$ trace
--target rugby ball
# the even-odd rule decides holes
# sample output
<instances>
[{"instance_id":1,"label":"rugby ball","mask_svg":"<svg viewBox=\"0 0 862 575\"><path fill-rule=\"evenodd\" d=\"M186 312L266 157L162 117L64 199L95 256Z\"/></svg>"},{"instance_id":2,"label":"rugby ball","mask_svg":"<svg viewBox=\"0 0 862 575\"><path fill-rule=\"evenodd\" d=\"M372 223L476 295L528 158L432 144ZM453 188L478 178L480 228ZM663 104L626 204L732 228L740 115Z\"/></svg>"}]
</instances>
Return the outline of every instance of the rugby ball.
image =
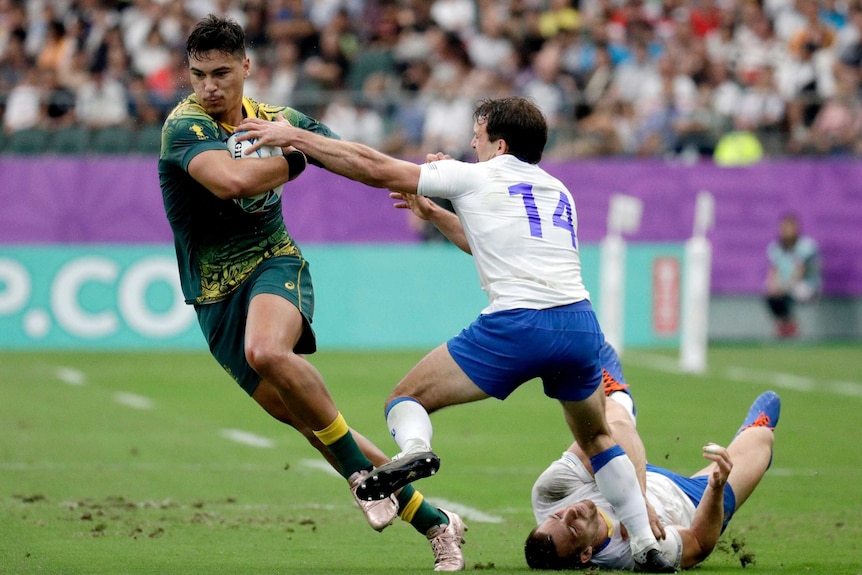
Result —
<instances>
[{"instance_id":1,"label":"rugby ball","mask_svg":"<svg viewBox=\"0 0 862 575\"><path fill-rule=\"evenodd\" d=\"M258 195L232 200L247 213L262 213L279 204L283 189L283 184L278 187ZM234 160L257 157L261 158L284 155L281 147L264 146L249 155L244 152L253 145L254 140L247 140L241 141L237 140L238 133L234 133L228 139L226 144Z\"/></svg>"}]
</instances>

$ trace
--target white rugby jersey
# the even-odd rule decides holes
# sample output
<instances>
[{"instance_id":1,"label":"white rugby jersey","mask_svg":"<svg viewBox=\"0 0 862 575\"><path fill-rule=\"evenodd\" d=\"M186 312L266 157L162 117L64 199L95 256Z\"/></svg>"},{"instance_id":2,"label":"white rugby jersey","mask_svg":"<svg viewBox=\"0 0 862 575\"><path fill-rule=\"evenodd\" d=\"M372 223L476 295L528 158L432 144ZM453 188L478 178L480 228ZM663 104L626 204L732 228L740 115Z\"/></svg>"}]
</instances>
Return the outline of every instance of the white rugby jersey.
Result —
<instances>
[{"instance_id":1,"label":"white rugby jersey","mask_svg":"<svg viewBox=\"0 0 862 575\"><path fill-rule=\"evenodd\" d=\"M594 502L597 507L606 513L613 523L614 527L610 543L603 549L592 556L591 564L610 569L633 570L634 566L629 541L622 539L619 519L612 507L601 494L592 475L577 456L566 451L561 458L550 465L535 482L532 492L532 504L537 524L542 523L548 516L569 505L588 499ZM682 490L666 476L647 471L647 496L665 528L666 538L658 542L666 559L679 569L682 556L682 540L677 527L690 528L695 512L695 506Z\"/></svg>"},{"instance_id":2,"label":"white rugby jersey","mask_svg":"<svg viewBox=\"0 0 862 575\"><path fill-rule=\"evenodd\" d=\"M454 160L436 161L422 165L417 193L423 196L445 198L451 201L463 227L474 258L482 287L489 299L489 305L482 313L518 308L541 309L570 304L590 298L582 280L577 237L577 220L575 204L571 194L562 183L537 166L520 160L508 153L480 163L467 163Z\"/></svg>"}]
</instances>

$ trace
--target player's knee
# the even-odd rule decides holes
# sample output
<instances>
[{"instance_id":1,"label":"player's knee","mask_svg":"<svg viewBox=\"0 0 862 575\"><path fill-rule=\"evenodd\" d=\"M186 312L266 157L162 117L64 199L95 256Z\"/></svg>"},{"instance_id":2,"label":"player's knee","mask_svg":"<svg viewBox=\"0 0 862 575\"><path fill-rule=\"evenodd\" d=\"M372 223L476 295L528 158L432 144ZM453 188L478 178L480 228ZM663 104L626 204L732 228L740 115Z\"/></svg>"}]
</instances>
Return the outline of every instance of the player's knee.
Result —
<instances>
[{"instance_id":1,"label":"player's knee","mask_svg":"<svg viewBox=\"0 0 862 575\"><path fill-rule=\"evenodd\" d=\"M290 353L268 342L264 342L247 341L245 347L245 357L251 367L264 378L272 379L272 375L285 370L285 366L289 363L289 357Z\"/></svg>"}]
</instances>

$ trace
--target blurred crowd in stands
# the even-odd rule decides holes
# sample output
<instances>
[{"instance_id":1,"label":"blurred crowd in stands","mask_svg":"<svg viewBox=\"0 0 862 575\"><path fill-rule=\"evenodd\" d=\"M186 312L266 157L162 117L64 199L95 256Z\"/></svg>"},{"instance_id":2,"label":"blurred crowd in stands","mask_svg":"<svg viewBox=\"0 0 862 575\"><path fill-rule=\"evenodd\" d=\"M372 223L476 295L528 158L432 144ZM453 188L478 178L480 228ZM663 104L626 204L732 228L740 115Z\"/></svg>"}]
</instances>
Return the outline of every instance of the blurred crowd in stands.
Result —
<instances>
[{"instance_id":1,"label":"blurred crowd in stands","mask_svg":"<svg viewBox=\"0 0 862 575\"><path fill-rule=\"evenodd\" d=\"M112 126L135 130L160 125L174 104L189 92L184 45L189 28L208 12L231 16L245 27L253 67L246 94L267 103L289 105L323 121L344 138L361 141L390 153L416 157L438 149L469 158L473 105L478 98L515 94L532 97L548 117L552 137L545 157L710 155L723 135L740 131L753 133L770 155L862 153L862 0L46 0L0 0L0 106L4 135L35 128L52 130L71 124L97 130Z\"/></svg>"}]
</instances>

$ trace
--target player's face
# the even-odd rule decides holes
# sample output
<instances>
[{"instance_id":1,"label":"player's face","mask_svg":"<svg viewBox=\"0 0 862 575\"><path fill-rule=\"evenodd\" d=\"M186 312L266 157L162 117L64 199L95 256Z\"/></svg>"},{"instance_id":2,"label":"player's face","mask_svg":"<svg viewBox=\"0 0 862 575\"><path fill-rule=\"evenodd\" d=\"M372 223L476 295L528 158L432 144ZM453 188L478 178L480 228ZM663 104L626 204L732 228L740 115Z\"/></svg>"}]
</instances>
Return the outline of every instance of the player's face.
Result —
<instances>
[{"instance_id":1,"label":"player's face","mask_svg":"<svg viewBox=\"0 0 862 575\"><path fill-rule=\"evenodd\" d=\"M239 123L243 117L234 117L242 108L243 84L249 73L249 59L237 57L214 50L189 59L190 80L197 99L206 112L216 120L231 123Z\"/></svg>"},{"instance_id":2,"label":"player's face","mask_svg":"<svg viewBox=\"0 0 862 575\"><path fill-rule=\"evenodd\" d=\"M584 557L584 553L596 539L600 520L595 504L589 500L584 500L561 509L547 518L538 528L537 532L549 534L553 541L559 557L563 558L575 556L581 556L582 561L588 560L589 556Z\"/></svg>"},{"instance_id":3,"label":"player's face","mask_svg":"<svg viewBox=\"0 0 862 575\"><path fill-rule=\"evenodd\" d=\"M476 150L478 162L486 161L500 154L504 146L503 140L490 141L487 132L487 126L483 118L479 118L474 124L473 131L473 137L471 143L471 147Z\"/></svg>"},{"instance_id":4,"label":"player's face","mask_svg":"<svg viewBox=\"0 0 862 575\"><path fill-rule=\"evenodd\" d=\"M780 238L783 244L792 246L796 241L798 239L799 231L798 223L793 219L783 219L780 224Z\"/></svg>"}]
</instances>

